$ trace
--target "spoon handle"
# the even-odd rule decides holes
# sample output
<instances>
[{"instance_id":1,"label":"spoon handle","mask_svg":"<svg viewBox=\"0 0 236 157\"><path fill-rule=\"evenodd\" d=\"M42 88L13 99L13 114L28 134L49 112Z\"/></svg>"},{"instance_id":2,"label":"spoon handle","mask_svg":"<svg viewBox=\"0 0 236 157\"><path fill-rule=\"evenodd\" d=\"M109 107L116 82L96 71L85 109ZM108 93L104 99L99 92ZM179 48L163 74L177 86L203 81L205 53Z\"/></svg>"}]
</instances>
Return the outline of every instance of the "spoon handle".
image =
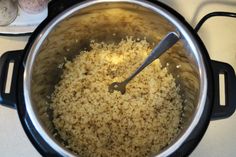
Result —
<instances>
[{"instance_id":1,"label":"spoon handle","mask_svg":"<svg viewBox=\"0 0 236 157\"><path fill-rule=\"evenodd\" d=\"M123 80L123 84L126 84L130 81L146 67L159 57L166 51L174 45L180 38L178 34L174 32L171 32L167 34L160 42L152 51L150 54L140 67L133 73L124 81Z\"/></svg>"}]
</instances>

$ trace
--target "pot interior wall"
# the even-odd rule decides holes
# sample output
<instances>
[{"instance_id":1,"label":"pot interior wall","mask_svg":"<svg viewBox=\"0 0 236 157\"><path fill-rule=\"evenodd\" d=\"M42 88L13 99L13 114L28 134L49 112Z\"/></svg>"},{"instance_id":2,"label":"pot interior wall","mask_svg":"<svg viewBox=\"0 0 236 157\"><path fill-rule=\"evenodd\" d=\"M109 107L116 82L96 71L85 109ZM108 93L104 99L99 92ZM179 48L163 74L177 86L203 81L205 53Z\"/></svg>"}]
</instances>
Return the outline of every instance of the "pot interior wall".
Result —
<instances>
[{"instance_id":1,"label":"pot interior wall","mask_svg":"<svg viewBox=\"0 0 236 157\"><path fill-rule=\"evenodd\" d=\"M72 60L82 50L91 48L89 46L91 40L116 43L128 36L132 36L134 38L146 39L150 42L156 44L169 32L176 29L172 24L156 13L143 7L132 4L124 3L112 3L110 4L100 4L95 6L91 6L76 12L72 15L56 25L43 42L40 49L37 53L37 57L35 59L33 69L31 73L32 78L31 83L31 97L34 110L37 114L41 124L50 135L54 134L55 130L51 121L52 113L48 107L50 102L49 96L54 92L54 87L60 79L63 70L57 67L61 64L65 62L65 58L68 60ZM199 72L199 68L197 65L196 57L188 48L188 43L182 38L176 45L160 58L163 66L169 65L167 67L169 71L176 79L176 83L180 85L182 98L185 99L182 117L182 123L181 125L183 132L192 119L193 114L198 104L199 91L200 85Z\"/></svg>"}]
</instances>

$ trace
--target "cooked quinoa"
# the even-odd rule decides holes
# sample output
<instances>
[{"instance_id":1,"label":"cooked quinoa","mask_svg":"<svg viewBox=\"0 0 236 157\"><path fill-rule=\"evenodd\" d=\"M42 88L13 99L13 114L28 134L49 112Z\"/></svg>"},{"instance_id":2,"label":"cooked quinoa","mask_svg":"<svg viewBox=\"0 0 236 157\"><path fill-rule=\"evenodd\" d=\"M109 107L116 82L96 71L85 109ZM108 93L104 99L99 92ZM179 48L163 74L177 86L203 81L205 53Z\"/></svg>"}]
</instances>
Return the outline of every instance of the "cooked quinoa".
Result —
<instances>
[{"instance_id":1,"label":"cooked quinoa","mask_svg":"<svg viewBox=\"0 0 236 157\"><path fill-rule=\"evenodd\" d=\"M127 38L116 44L112 43L100 43L90 42L91 50L87 51L83 51L71 61L67 61L64 65L61 79L55 88L55 90L51 97L52 101L50 106L53 111L53 122L60 137L67 143L67 147L74 152L82 157L139 157L152 156L156 154L170 143L178 135L181 117L182 107L182 100L179 94L179 90L172 75L168 73L167 69L162 67L160 61L156 60L139 74L128 84L124 95L117 91L110 93L108 91L108 86L115 81L122 81L130 75L144 60L152 50L153 45L144 40L135 40L131 38Z\"/></svg>"}]
</instances>

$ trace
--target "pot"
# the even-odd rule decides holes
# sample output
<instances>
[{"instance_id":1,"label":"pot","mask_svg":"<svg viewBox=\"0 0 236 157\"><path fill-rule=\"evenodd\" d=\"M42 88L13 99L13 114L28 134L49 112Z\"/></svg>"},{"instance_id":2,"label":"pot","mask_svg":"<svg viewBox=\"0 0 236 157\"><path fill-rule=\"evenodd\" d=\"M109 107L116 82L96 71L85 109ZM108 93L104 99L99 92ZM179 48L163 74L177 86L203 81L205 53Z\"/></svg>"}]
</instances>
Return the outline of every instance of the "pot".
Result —
<instances>
[{"instance_id":1,"label":"pot","mask_svg":"<svg viewBox=\"0 0 236 157\"><path fill-rule=\"evenodd\" d=\"M190 154L197 145L203 136L206 130L210 120L226 118L233 114L235 110L236 101L233 96L236 92L236 80L235 73L232 67L228 64L211 60L210 59L204 45L194 29L186 22L184 18L172 9L161 3L156 1L152 3L148 1L126 0L107 0L87 1L80 3L73 1L52 1L49 5L49 15L39 26L31 36L27 45L24 50L7 52L1 56L0 63L0 103L6 106L17 109L22 125L28 137L37 150L44 156L75 156L75 154L63 146L60 137L53 136L55 129L51 121L51 111L45 103L48 101L48 96L53 92L55 84L59 81L62 70L57 68L59 64L63 63L65 57L70 60L77 55L80 50L87 48L91 40L110 42L117 42L127 36L131 36L139 38L145 38L151 42L158 43L163 36L171 31L177 32L180 36L180 41L173 47L171 51L161 56L160 60L163 66L169 63L168 70L176 79L176 83L180 85L181 89L181 95L185 99L182 117L181 131L176 139L159 153L155 156L186 156ZM219 74L225 74L225 79L226 91L225 95L226 99L226 103L223 107L219 102ZM9 94L5 92L6 81L9 63L14 63L13 73L11 86ZM196 28L198 30L207 18L218 15L213 13L205 17ZM224 16L233 16L233 13L223 13ZM175 68L181 64L181 68ZM113 36L114 32L117 36Z\"/></svg>"}]
</instances>

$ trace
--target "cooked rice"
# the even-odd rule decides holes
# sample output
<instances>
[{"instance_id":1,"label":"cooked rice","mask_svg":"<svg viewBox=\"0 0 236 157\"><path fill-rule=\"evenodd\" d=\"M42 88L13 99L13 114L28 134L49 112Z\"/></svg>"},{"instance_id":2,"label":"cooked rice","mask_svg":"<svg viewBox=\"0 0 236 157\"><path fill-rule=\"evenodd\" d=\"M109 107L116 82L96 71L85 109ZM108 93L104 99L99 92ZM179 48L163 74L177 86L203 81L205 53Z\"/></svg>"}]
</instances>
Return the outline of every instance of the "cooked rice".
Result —
<instances>
[{"instance_id":1,"label":"cooked rice","mask_svg":"<svg viewBox=\"0 0 236 157\"><path fill-rule=\"evenodd\" d=\"M145 40L134 40L131 38L127 38L116 44L99 43L91 42L91 50L82 52L72 61L67 61L64 66L64 70L61 79L52 95L52 103L50 106L53 111L53 122L61 138L67 142L67 147L74 152L83 157L136 157L151 156L156 154L170 143L178 135L182 108L182 100L179 94L179 89L176 85L173 76L169 74L166 68L162 68L159 60L155 61L145 69L128 84L124 95L117 91L113 93L108 93L108 87L112 82L121 81L128 77L144 60L154 47Z\"/></svg>"}]
</instances>

